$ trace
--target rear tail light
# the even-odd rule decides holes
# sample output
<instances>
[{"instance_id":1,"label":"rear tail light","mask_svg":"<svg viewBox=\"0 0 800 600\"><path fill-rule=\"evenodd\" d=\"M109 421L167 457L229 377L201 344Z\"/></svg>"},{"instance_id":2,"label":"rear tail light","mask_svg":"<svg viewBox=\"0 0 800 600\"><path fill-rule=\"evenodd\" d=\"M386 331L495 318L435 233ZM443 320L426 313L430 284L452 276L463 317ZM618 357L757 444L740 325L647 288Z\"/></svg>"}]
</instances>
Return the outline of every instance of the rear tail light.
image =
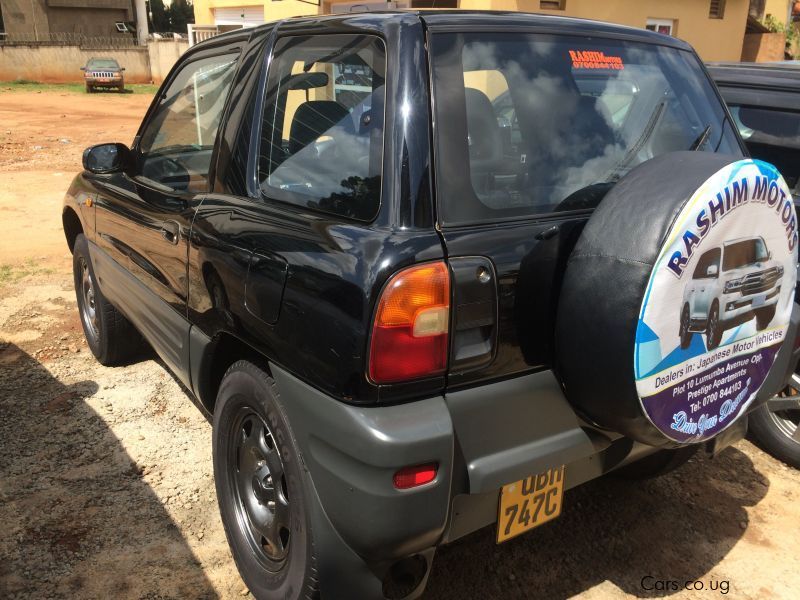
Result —
<instances>
[{"instance_id":1,"label":"rear tail light","mask_svg":"<svg viewBox=\"0 0 800 600\"><path fill-rule=\"evenodd\" d=\"M394 474L393 482L395 489L408 489L429 483L436 478L438 465L434 463L429 464L405 467Z\"/></svg>"},{"instance_id":2,"label":"rear tail light","mask_svg":"<svg viewBox=\"0 0 800 600\"><path fill-rule=\"evenodd\" d=\"M448 343L448 331L450 315L450 278L448 269L444 262L434 262L408 268L393 276L385 288L379 301L373 326L369 363L369 377L376 383L393 383L443 374L447 365Z\"/></svg>"}]
</instances>

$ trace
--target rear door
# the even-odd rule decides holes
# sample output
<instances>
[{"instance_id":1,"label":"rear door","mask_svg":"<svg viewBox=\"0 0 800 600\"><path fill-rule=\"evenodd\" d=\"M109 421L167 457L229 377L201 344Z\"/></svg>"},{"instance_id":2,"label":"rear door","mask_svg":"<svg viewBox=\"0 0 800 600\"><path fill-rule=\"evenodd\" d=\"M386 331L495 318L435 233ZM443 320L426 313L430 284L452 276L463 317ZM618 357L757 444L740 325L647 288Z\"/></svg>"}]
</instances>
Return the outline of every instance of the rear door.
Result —
<instances>
[{"instance_id":1,"label":"rear door","mask_svg":"<svg viewBox=\"0 0 800 600\"><path fill-rule=\"evenodd\" d=\"M221 47L194 53L178 67L160 91L143 124L133 146L134 163L123 172L99 178L96 218L99 273L101 289L141 331L172 370L186 380L189 323L186 317L188 236L195 211L208 189L208 175L217 134L238 58L238 45L228 44Z\"/></svg>"},{"instance_id":2,"label":"rear door","mask_svg":"<svg viewBox=\"0 0 800 600\"><path fill-rule=\"evenodd\" d=\"M742 153L734 132L724 121L725 111L695 55L687 50L570 31L557 35L532 28L501 32L475 29L459 33L441 17L424 17L429 21L433 94L436 191L439 224L455 278L455 316L448 386L453 387L553 366L554 326L561 283L569 256L589 216L605 195L633 166L665 152L690 149ZM494 305L489 301L488 284L479 292L474 280L494 281Z\"/></svg>"}]
</instances>

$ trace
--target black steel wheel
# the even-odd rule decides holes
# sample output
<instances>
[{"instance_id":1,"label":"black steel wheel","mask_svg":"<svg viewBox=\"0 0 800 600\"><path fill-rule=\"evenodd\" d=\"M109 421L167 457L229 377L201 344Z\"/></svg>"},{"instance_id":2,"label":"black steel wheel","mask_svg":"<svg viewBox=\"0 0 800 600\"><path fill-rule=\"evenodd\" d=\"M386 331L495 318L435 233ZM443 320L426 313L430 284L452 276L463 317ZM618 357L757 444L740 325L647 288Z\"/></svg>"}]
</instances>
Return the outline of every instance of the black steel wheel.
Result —
<instances>
[{"instance_id":1,"label":"black steel wheel","mask_svg":"<svg viewBox=\"0 0 800 600\"><path fill-rule=\"evenodd\" d=\"M213 455L215 482L219 507L226 535L238 570L253 596L259 599L286 599L318 597L318 586L309 494L310 483L300 461L299 452L273 381L265 371L248 361L237 361L226 373L220 386L214 410L213 434Z\"/></svg>"},{"instance_id":2,"label":"black steel wheel","mask_svg":"<svg viewBox=\"0 0 800 600\"><path fill-rule=\"evenodd\" d=\"M751 413L749 420L749 429L754 441L765 450L780 460L800 470L800 375L794 374L789 384L778 394L772 398L768 402Z\"/></svg>"},{"instance_id":3,"label":"black steel wheel","mask_svg":"<svg viewBox=\"0 0 800 600\"><path fill-rule=\"evenodd\" d=\"M73 272L77 303L82 326L87 344L94 355L102 365L115 365L125 362L142 349L142 338L126 318L104 298L97 283L89 251L88 243L83 234L78 234L73 249Z\"/></svg>"},{"instance_id":4,"label":"black steel wheel","mask_svg":"<svg viewBox=\"0 0 800 600\"><path fill-rule=\"evenodd\" d=\"M290 522L291 510L283 463L273 434L265 421L256 410L246 406L241 406L236 417L233 432L235 438L229 448L228 463L233 467L228 470L229 484L235 495L234 506L238 523L245 535L253 553L262 565L272 571L278 571L287 557L291 539Z\"/></svg>"}]
</instances>

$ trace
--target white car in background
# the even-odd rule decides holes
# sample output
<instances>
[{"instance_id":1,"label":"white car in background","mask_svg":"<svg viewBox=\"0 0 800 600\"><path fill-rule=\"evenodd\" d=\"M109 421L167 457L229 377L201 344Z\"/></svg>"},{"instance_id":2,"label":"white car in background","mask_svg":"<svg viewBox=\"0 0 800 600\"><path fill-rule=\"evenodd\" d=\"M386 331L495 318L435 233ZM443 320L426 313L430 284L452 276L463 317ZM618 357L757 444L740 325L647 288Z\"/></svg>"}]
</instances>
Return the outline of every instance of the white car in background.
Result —
<instances>
[{"instance_id":1,"label":"white car in background","mask_svg":"<svg viewBox=\"0 0 800 600\"><path fill-rule=\"evenodd\" d=\"M757 236L733 240L707 251L701 255L692 274L692 278L684 289L682 308L680 318L680 336L681 348L688 348L694 333L705 333L707 349L712 349L718 346L725 330L755 318L757 331L765 329L774 317L779 296L784 268L778 261L773 260L763 238Z\"/></svg>"}]
</instances>

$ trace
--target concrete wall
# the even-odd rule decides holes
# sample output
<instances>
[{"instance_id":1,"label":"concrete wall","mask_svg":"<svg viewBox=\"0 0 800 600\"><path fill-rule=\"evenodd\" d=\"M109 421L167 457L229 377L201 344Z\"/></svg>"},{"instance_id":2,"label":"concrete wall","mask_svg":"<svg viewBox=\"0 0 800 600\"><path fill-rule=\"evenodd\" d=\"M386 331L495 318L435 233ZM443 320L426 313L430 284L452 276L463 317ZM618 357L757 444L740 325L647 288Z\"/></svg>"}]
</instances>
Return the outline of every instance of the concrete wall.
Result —
<instances>
[{"instance_id":1,"label":"concrete wall","mask_svg":"<svg viewBox=\"0 0 800 600\"><path fill-rule=\"evenodd\" d=\"M150 42L147 48L83 49L77 46L40 44L24 45L0 45L0 81L10 81L18 79L46 82L81 82L84 78L80 67L85 65L89 58L106 56L115 58L125 70L125 81L131 83L160 83L180 56L189 47L186 41L163 40Z\"/></svg>"},{"instance_id":2,"label":"concrete wall","mask_svg":"<svg viewBox=\"0 0 800 600\"><path fill-rule=\"evenodd\" d=\"M46 0L0 0L2 5L4 26L7 34L20 33L25 34L44 33L49 31L49 23L47 15Z\"/></svg>"},{"instance_id":3,"label":"concrete wall","mask_svg":"<svg viewBox=\"0 0 800 600\"><path fill-rule=\"evenodd\" d=\"M541 10L539 0L460 0L460 8L490 8L498 10L511 10L587 18L644 28L648 18L675 20L674 35L689 42L705 62L725 60L736 61L740 59L749 5L749 0L729 0L725 2L724 19L709 18L709 0L566 0L565 10Z\"/></svg>"},{"instance_id":4,"label":"concrete wall","mask_svg":"<svg viewBox=\"0 0 800 600\"><path fill-rule=\"evenodd\" d=\"M166 77L171 69L178 59L188 48L188 41L184 40L161 40L148 42L148 50L150 67L151 79L154 83L161 83Z\"/></svg>"},{"instance_id":5,"label":"concrete wall","mask_svg":"<svg viewBox=\"0 0 800 600\"><path fill-rule=\"evenodd\" d=\"M783 33L753 33L745 35L741 60L747 62L771 62L784 60L784 54L786 43L786 35Z\"/></svg>"},{"instance_id":6,"label":"concrete wall","mask_svg":"<svg viewBox=\"0 0 800 600\"><path fill-rule=\"evenodd\" d=\"M214 19L213 8L225 8L263 6L265 22L296 16L316 15L321 12L321 8L307 2L302 2L295 0L194 0L193 5L196 25L214 25Z\"/></svg>"},{"instance_id":7,"label":"concrete wall","mask_svg":"<svg viewBox=\"0 0 800 600\"><path fill-rule=\"evenodd\" d=\"M531 12L587 18L644 28L648 18L675 19L675 35L689 42L705 61L722 60L738 61L741 55L749 4L749 0L726 0L723 19L709 18L709 0L566 0L565 10L541 10L540 0L459 0L459 8L479 10L501 10ZM320 7L294 0L194 0L195 19L197 24L214 25L213 7L263 6L266 22L287 17L322 13L334 0L328 0Z\"/></svg>"}]
</instances>

